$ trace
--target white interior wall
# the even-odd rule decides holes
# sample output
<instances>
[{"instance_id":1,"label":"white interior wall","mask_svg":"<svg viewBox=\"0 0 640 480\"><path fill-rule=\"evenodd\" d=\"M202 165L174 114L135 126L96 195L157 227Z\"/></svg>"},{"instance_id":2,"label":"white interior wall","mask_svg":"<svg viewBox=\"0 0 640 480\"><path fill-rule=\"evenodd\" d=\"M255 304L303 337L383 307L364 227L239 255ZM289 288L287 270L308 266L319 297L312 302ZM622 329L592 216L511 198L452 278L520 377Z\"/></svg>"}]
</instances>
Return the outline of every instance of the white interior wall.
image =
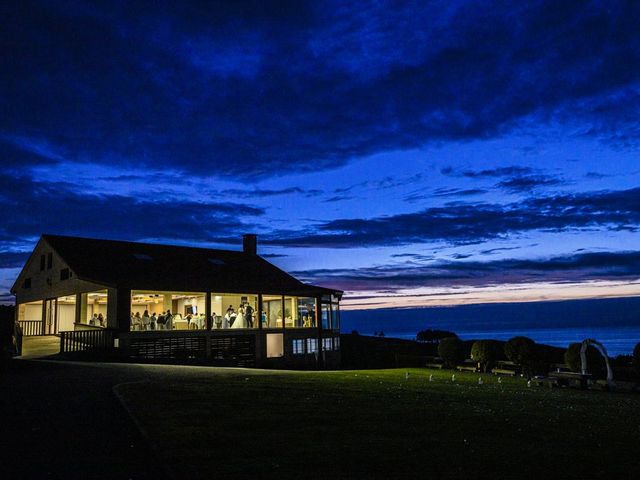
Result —
<instances>
[{"instance_id":1,"label":"white interior wall","mask_svg":"<svg viewBox=\"0 0 640 480\"><path fill-rule=\"evenodd\" d=\"M65 331L74 330L75 312L75 304L62 304L58 303L58 331Z\"/></svg>"},{"instance_id":2,"label":"white interior wall","mask_svg":"<svg viewBox=\"0 0 640 480\"><path fill-rule=\"evenodd\" d=\"M24 304L24 311L23 318L18 318L21 320L42 320L42 303L40 302L36 304Z\"/></svg>"}]
</instances>

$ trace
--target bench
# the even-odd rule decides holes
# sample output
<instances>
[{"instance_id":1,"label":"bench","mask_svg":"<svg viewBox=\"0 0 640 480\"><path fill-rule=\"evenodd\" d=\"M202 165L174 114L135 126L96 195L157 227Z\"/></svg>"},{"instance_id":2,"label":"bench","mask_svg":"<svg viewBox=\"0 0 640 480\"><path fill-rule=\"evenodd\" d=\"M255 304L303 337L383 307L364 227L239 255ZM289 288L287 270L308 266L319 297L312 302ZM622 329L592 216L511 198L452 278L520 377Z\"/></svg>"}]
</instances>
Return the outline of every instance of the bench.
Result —
<instances>
[{"instance_id":1,"label":"bench","mask_svg":"<svg viewBox=\"0 0 640 480\"><path fill-rule=\"evenodd\" d=\"M457 370L462 372L463 371L477 372L477 368L478 369L476 364L462 364L457 366L456 367Z\"/></svg>"},{"instance_id":2,"label":"bench","mask_svg":"<svg viewBox=\"0 0 640 480\"><path fill-rule=\"evenodd\" d=\"M492 369L492 373L498 375L504 375L513 376L518 375L521 371L521 366L511 361L496 361L496 366Z\"/></svg>"},{"instance_id":3,"label":"bench","mask_svg":"<svg viewBox=\"0 0 640 480\"><path fill-rule=\"evenodd\" d=\"M442 369L444 368L444 364L442 363L426 363L425 366L426 368L437 369Z\"/></svg>"}]
</instances>

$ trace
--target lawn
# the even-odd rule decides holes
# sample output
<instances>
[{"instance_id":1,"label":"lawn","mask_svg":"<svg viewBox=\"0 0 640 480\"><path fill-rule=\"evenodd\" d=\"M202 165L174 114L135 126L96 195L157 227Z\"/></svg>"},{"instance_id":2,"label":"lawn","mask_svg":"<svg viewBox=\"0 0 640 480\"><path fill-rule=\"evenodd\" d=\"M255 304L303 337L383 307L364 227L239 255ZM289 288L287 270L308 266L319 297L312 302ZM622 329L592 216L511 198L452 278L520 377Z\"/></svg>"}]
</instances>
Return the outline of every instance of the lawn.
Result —
<instances>
[{"instance_id":1,"label":"lawn","mask_svg":"<svg viewBox=\"0 0 640 480\"><path fill-rule=\"evenodd\" d=\"M494 376L458 373L452 383L451 372L419 369L331 372L267 372L234 370L226 375L213 375L205 381L184 383L139 383L120 385L118 391L152 440L163 460L178 478L248 478L265 479L314 478L365 478L369 479L416 478L539 478L543 476L567 478L632 478L640 469L640 395L529 387L523 378L505 378L500 384ZM477 384L481 375L485 384Z\"/></svg>"}]
</instances>

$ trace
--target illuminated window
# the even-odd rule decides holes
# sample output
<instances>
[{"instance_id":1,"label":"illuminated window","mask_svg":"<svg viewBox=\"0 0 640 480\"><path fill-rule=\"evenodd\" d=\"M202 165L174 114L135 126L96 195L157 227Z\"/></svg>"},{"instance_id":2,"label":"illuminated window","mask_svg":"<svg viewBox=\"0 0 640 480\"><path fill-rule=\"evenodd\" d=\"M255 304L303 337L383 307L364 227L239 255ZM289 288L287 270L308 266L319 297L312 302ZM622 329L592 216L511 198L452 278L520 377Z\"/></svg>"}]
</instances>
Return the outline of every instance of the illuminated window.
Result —
<instances>
[{"instance_id":1,"label":"illuminated window","mask_svg":"<svg viewBox=\"0 0 640 480\"><path fill-rule=\"evenodd\" d=\"M316 353L318 350L318 346L317 339L313 338L308 338L307 341L307 352L310 353Z\"/></svg>"},{"instance_id":2,"label":"illuminated window","mask_svg":"<svg viewBox=\"0 0 640 480\"><path fill-rule=\"evenodd\" d=\"M340 350L340 337L334 337L333 346L334 344L334 350Z\"/></svg>"},{"instance_id":3,"label":"illuminated window","mask_svg":"<svg viewBox=\"0 0 640 480\"><path fill-rule=\"evenodd\" d=\"M316 299L311 297L301 297L297 299L297 310L298 314L296 326L300 328L311 328L316 327L316 314L315 309Z\"/></svg>"},{"instance_id":4,"label":"illuminated window","mask_svg":"<svg viewBox=\"0 0 640 480\"><path fill-rule=\"evenodd\" d=\"M330 338L323 338L323 350L328 351L332 350L332 338L328 337Z\"/></svg>"},{"instance_id":5,"label":"illuminated window","mask_svg":"<svg viewBox=\"0 0 640 480\"><path fill-rule=\"evenodd\" d=\"M294 339L293 342L293 354L304 354L304 339Z\"/></svg>"}]
</instances>

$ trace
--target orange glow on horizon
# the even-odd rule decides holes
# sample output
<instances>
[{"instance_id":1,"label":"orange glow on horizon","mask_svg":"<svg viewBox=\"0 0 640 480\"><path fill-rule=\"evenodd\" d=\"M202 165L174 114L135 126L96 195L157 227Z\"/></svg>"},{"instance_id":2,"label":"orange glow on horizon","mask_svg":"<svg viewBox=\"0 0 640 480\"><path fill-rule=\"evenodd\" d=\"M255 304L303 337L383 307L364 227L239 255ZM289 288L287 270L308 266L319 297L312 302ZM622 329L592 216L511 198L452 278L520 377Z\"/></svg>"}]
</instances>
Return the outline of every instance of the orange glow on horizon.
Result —
<instances>
[{"instance_id":1,"label":"orange glow on horizon","mask_svg":"<svg viewBox=\"0 0 640 480\"><path fill-rule=\"evenodd\" d=\"M345 292L341 305L342 310L359 310L389 308L415 308L435 306L451 306L486 303L506 303L552 301L605 298L640 296L640 279L633 281L593 281L578 283L544 283L510 284L478 287L472 286L460 286L441 288L427 287L399 290L395 293L383 293L372 291Z\"/></svg>"}]
</instances>

